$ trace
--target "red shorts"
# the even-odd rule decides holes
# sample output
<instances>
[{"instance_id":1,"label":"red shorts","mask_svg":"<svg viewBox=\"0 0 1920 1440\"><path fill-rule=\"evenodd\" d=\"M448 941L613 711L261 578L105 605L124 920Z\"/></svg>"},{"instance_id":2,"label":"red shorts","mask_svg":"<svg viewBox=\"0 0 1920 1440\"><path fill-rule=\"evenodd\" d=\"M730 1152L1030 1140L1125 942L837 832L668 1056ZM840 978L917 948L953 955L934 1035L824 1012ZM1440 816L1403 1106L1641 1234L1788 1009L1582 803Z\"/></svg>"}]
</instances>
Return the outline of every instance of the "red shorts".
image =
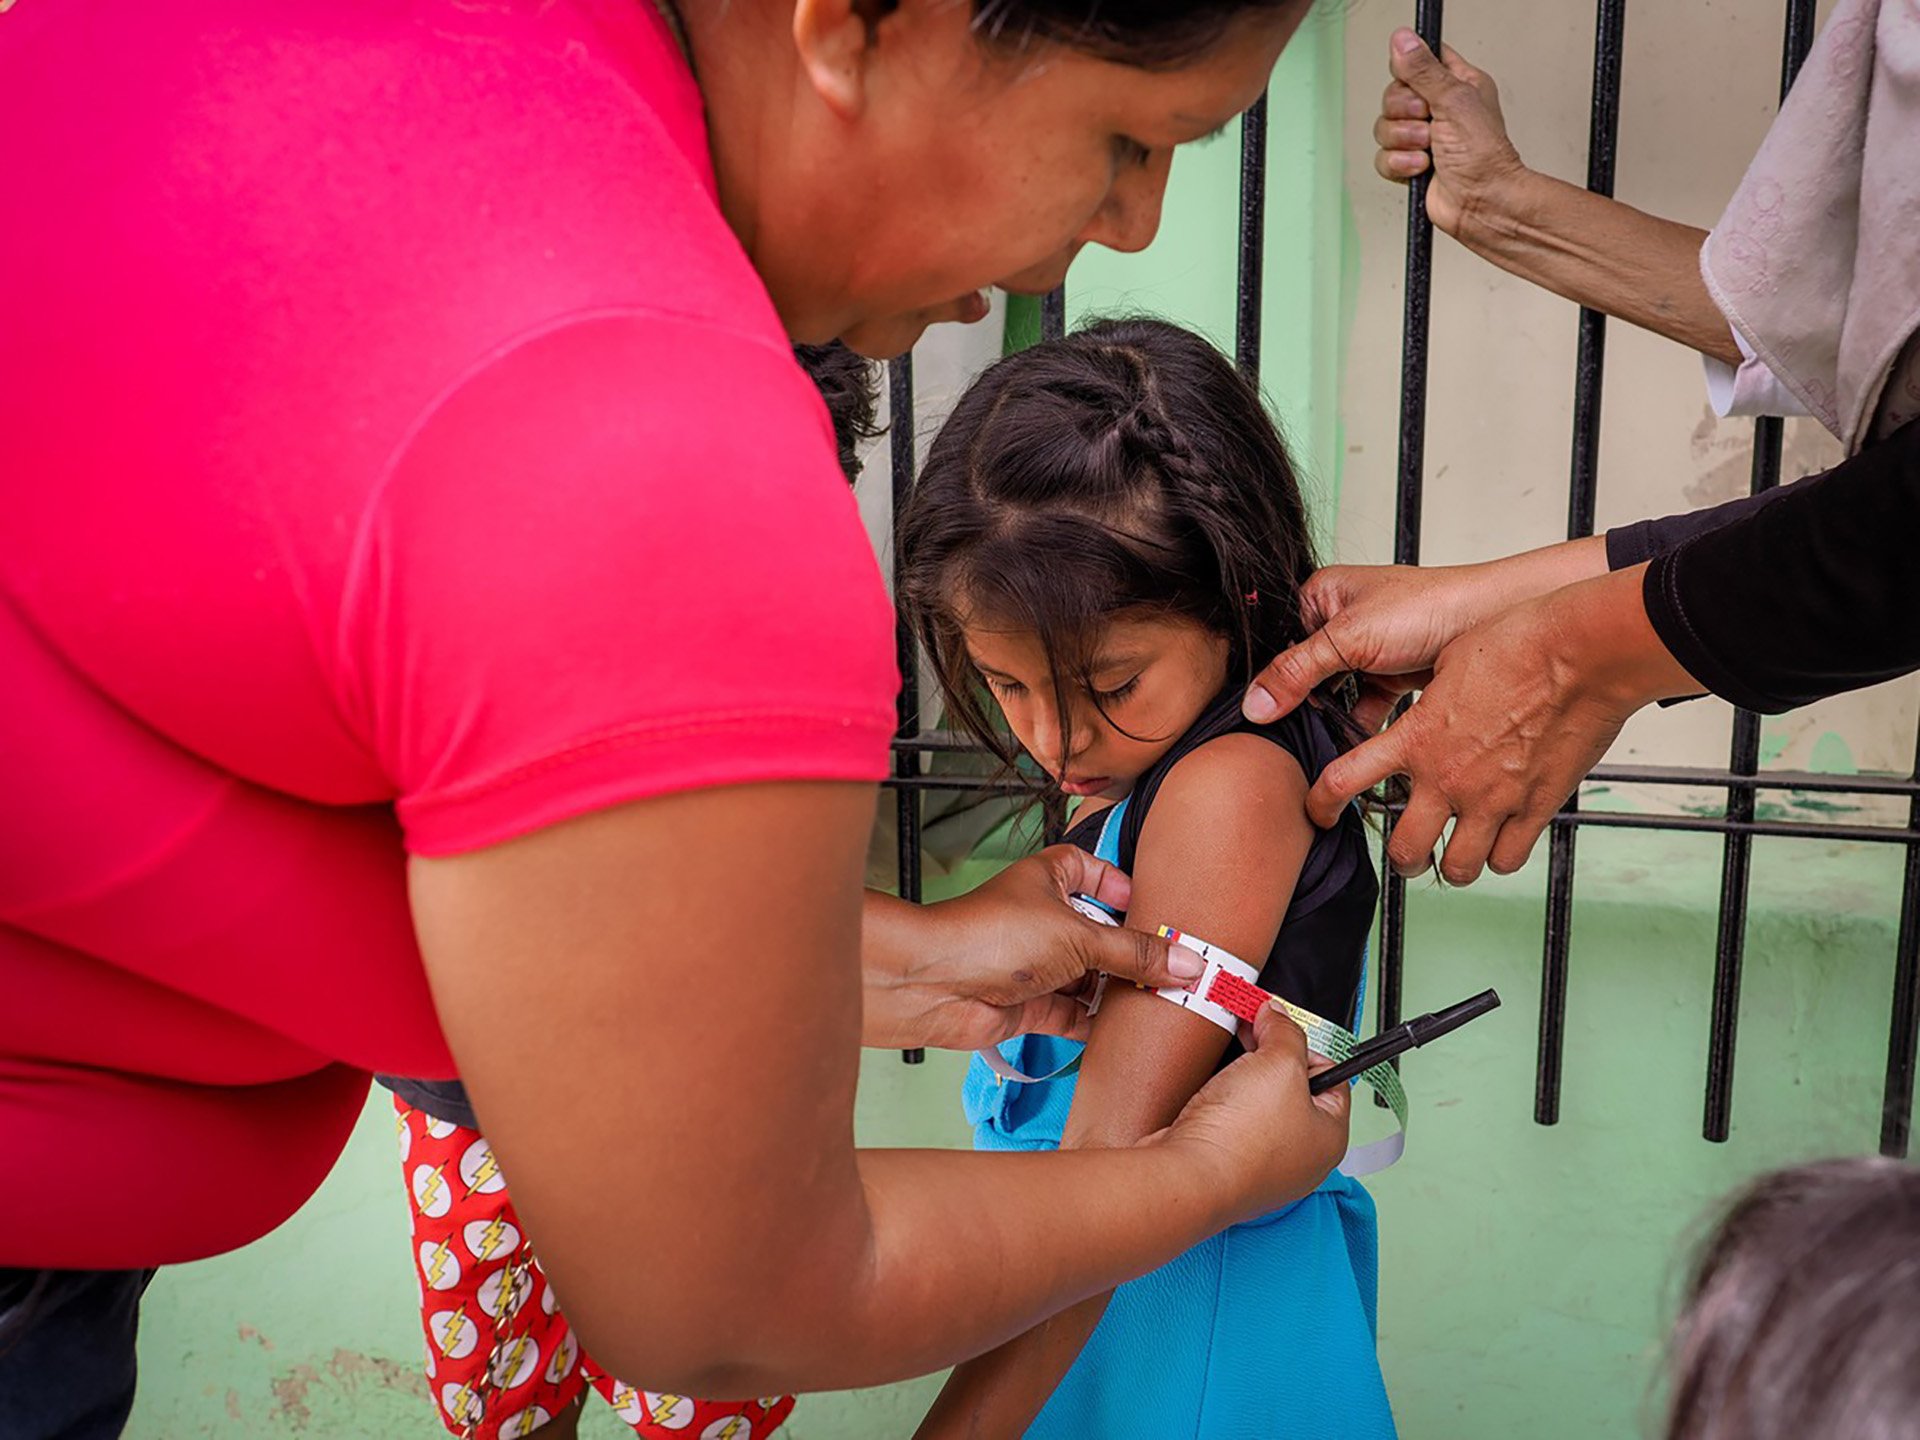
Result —
<instances>
[{"instance_id":1,"label":"red shorts","mask_svg":"<svg viewBox=\"0 0 1920 1440\"><path fill-rule=\"evenodd\" d=\"M669 1440L757 1440L775 1431L794 1409L792 1396L718 1402L635 1388L601 1372L582 1351L525 1236L487 1142L477 1131L431 1117L395 1098L402 1167L412 1199L410 1207L430 1388L446 1427L463 1440L508 1440L528 1436L576 1401L589 1384L641 1435Z\"/></svg>"}]
</instances>

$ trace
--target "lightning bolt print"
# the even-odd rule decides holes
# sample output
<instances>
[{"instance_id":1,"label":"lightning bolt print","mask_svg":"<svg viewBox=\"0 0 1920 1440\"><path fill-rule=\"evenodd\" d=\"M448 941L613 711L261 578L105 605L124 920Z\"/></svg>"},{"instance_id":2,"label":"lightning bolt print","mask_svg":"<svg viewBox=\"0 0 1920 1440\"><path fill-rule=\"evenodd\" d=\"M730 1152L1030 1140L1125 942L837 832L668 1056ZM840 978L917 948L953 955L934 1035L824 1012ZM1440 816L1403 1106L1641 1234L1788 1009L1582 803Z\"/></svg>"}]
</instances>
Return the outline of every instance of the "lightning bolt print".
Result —
<instances>
[{"instance_id":1,"label":"lightning bolt print","mask_svg":"<svg viewBox=\"0 0 1920 1440\"><path fill-rule=\"evenodd\" d=\"M662 1393L658 1396L647 1417L649 1423L660 1424L672 1419L683 1397L675 1394Z\"/></svg>"},{"instance_id":2,"label":"lightning bolt print","mask_svg":"<svg viewBox=\"0 0 1920 1440\"><path fill-rule=\"evenodd\" d=\"M429 1284L435 1289L442 1288L440 1282L450 1256L450 1241L442 1240L434 1250L426 1273Z\"/></svg>"},{"instance_id":3,"label":"lightning bolt print","mask_svg":"<svg viewBox=\"0 0 1920 1440\"><path fill-rule=\"evenodd\" d=\"M484 1260L493 1258L494 1248L499 1242L505 1226L504 1218L496 1216L487 1226L482 1234L480 1244L480 1258Z\"/></svg>"},{"instance_id":4,"label":"lightning bolt print","mask_svg":"<svg viewBox=\"0 0 1920 1440\"><path fill-rule=\"evenodd\" d=\"M503 1389L513 1388L511 1383L529 1346L535 1344L530 1336L523 1335L516 1338L501 1357L494 1370L493 1383ZM535 1348L537 1360L537 1345Z\"/></svg>"},{"instance_id":5,"label":"lightning bolt print","mask_svg":"<svg viewBox=\"0 0 1920 1440\"><path fill-rule=\"evenodd\" d=\"M444 1163L433 1168L421 1188L418 1198L419 1207L424 1212L431 1208L443 1182L443 1172L445 1167Z\"/></svg>"},{"instance_id":6,"label":"lightning bolt print","mask_svg":"<svg viewBox=\"0 0 1920 1440\"><path fill-rule=\"evenodd\" d=\"M464 1424L479 1418L481 1411L479 1395L467 1384L462 1384L452 1397L447 1407L449 1412L456 1422Z\"/></svg>"},{"instance_id":7,"label":"lightning bolt print","mask_svg":"<svg viewBox=\"0 0 1920 1440\"><path fill-rule=\"evenodd\" d=\"M441 1355L445 1358L450 1358L452 1350L459 1340L466 1320L464 1301L448 1317L439 1341Z\"/></svg>"},{"instance_id":8,"label":"lightning bolt print","mask_svg":"<svg viewBox=\"0 0 1920 1440\"><path fill-rule=\"evenodd\" d=\"M470 1197L478 1189L497 1175L497 1161L489 1148L483 1161L477 1166L473 1180L467 1187L465 1196Z\"/></svg>"}]
</instances>

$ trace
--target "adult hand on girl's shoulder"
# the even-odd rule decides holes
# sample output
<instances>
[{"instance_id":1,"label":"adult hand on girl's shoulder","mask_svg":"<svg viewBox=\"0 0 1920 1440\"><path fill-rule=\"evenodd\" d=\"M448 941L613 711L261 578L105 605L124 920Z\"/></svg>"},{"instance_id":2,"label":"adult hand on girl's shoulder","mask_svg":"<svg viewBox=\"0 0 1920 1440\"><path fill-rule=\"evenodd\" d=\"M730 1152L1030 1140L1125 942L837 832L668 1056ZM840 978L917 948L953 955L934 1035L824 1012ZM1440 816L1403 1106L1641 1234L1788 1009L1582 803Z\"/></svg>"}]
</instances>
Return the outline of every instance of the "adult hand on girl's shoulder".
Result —
<instances>
[{"instance_id":1,"label":"adult hand on girl's shoulder","mask_svg":"<svg viewBox=\"0 0 1920 1440\"><path fill-rule=\"evenodd\" d=\"M1301 1198L1318 1187L1347 1151L1350 1113L1350 1086L1338 1085L1317 1097L1308 1091L1309 1075L1333 1063L1308 1051L1303 1031L1277 1007L1270 1007L1240 1033L1248 1053L1230 1062L1193 1096L1170 1127L1145 1141L1189 1147L1200 1162L1218 1166L1225 1194L1245 1197L1245 1218L1251 1218Z\"/></svg>"},{"instance_id":2,"label":"adult hand on girl's shoulder","mask_svg":"<svg viewBox=\"0 0 1920 1440\"><path fill-rule=\"evenodd\" d=\"M1247 718L1263 724L1293 710L1327 679L1350 672L1358 679L1360 692L1352 716L1366 733L1378 731L1404 695L1427 684L1440 653L1462 635L1512 607L1607 573L1605 539L1596 536L1480 563L1445 567L1391 566L1333 566L1317 571L1302 588L1301 618L1307 637L1273 660L1249 688L1244 707ZM1339 813L1335 806L1314 812L1320 817Z\"/></svg>"},{"instance_id":3,"label":"adult hand on girl's shoulder","mask_svg":"<svg viewBox=\"0 0 1920 1440\"><path fill-rule=\"evenodd\" d=\"M1302 619L1310 633L1266 666L1247 693L1243 708L1248 718L1262 724L1294 710L1329 678L1352 673L1362 684L1354 719L1369 732L1377 730L1400 697L1427 682L1435 658L1448 642L1471 625L1479 607L1470 603L1474 587L1468 572L1479 567L1330 566L1315 573L1302 589Z\"/></svg>"},{"instance_id":4,"label":"adult hand on girl's shoulder","mask_svg":"<svg viewBox=\"0 0 1920 1440\"><path fill-rule=\"evenodd\" d=\"M1197 957L1155 935L1095 924L1066 904L1069 894L1086 894L1124 911L1131 887L1124 873L1072 846L1057 845L1018 861L967 895L920 907L907 966L897 977L869 978L870 1007L875 983L888 986L887 1009L897 1018L886 1043L974 1050L1027 1032L1084 1038L1088 1021L1083 995L1097 971L1155 987L1191 981L1202 969Z\"/></svg>"}]
</instances>

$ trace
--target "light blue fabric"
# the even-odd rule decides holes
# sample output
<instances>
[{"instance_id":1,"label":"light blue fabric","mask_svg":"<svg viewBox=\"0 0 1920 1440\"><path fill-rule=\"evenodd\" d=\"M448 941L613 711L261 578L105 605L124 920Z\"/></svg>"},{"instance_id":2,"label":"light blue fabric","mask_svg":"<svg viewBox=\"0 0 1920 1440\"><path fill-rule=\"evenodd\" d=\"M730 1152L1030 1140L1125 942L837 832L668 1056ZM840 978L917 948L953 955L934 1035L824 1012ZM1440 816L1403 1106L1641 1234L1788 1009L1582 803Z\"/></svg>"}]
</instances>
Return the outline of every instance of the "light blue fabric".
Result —
<instances>
[{"instance_id":1,"label":"light blue fabric","mask_svg":"<svg viewBox=\"0 0 1920 1440\"><path fill-rule=\"evenodd\" d=\"M1078 1440L1087 1436L1191 1440L1392 1440L1396 1433L1376 1352L1377 1235L1374 1202L1360 1183L1335 1172L1319 1190L1291 1206L1217 1235L1158 1270L1119 1288L1086 1347L1027 1433L1028 1440ZM1078 1075L1033 1084L1001 1083L977 1056L969 1066L962 1097L978 1150L1057 1149ZM1023 1074L1046 1074L1071 1060L1083 1047L1054 1037L1024 1036L1002 1044L1000 1051ZM1105 824L1096 854L1117 860L1118 805Z\"/></svg>"}]
</instances>

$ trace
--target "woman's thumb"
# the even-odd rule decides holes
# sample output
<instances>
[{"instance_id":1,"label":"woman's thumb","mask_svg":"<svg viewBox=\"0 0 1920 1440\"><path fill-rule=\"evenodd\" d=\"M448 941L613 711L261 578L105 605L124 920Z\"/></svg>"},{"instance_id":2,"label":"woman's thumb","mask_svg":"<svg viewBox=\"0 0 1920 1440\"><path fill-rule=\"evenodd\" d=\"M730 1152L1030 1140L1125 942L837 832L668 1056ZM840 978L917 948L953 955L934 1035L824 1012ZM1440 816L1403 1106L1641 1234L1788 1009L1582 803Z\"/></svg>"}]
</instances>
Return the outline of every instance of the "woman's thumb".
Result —
<instances>
[{"instance_id":1,"label":"woman's thumb","mask_svg":"<svg viewBox=\"0 0 1920 1440\"><path fill-rule=\"evenodd\" d=\"M1164 937L1124 927L1097 928L1088 924L1081 938L1092 954L1088 967L1152 988L1187 988L1205 972L1205 962L1197 952L1185 946L1172 944Z\"/></svg>"},{"instance_id":2,"label":"woman's thumb","mask_svg":"<svg viewBox=\"0 0 1920 1440\"><path fill-rule=\"evenodd\" d=\"M1436 101L1449 93L1460 82L1411 28L1402 27L1394 32L1390 42L1390 69L1395 78L1406 84L1433 108Z\"/></svg>"},{"instance_id":3,"label":"woman's thumb","mask_svg":"<svg viewBox=\"0 0 1920 1440\"><path fill-rule=\"evenodd\" d=\"M1271 1002L1257 1014L1251 1026L1252 1034L1245 1048L1271 1056L1282 1056L1292 1059L1304 1070L1307 1063L1306 1034L1276 1002Z\"/></svg>"}]
</instances>

